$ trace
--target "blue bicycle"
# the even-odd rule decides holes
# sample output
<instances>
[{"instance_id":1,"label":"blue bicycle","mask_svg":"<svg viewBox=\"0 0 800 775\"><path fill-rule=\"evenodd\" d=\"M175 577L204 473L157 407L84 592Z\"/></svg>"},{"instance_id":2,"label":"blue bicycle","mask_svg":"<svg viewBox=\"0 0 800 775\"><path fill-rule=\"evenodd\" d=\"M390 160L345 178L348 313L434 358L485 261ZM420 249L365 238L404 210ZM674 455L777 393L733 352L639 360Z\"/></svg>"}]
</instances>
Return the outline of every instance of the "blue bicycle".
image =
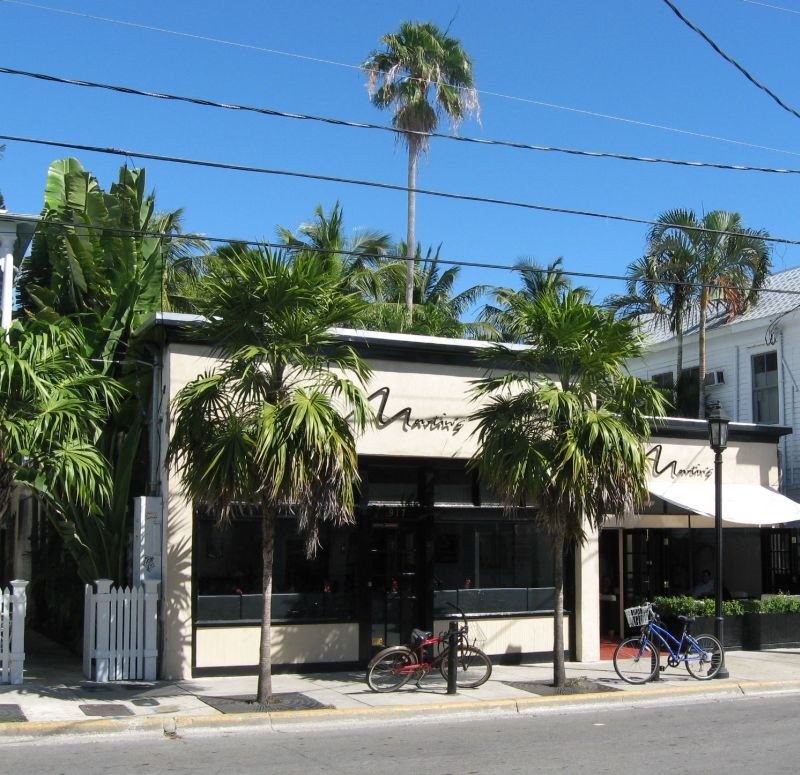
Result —
<instances>
[{"instance_id":1,"label":"blue bicycle","mask_svg":"<svg viewBox=\"0 0 800 775\"><path fill-rule=\"evenodd\" d=\"M715 637L705 634L694 637L688 631L689 625L696 618L692 616L678 616L684 624L680 640L674 636L659 623L660 619L651 603L624 610L630 627L641 627L641 635L625 638L616 648L613 658L614 668L622 680L632 684L641 684L653 679L663 668L660 664L660 647L664 647L668 653L667 666L675 667L684 662L690 675L699 680L709 680L719 672L724 660L723 647Z\"/></svg>"}]
</instances>

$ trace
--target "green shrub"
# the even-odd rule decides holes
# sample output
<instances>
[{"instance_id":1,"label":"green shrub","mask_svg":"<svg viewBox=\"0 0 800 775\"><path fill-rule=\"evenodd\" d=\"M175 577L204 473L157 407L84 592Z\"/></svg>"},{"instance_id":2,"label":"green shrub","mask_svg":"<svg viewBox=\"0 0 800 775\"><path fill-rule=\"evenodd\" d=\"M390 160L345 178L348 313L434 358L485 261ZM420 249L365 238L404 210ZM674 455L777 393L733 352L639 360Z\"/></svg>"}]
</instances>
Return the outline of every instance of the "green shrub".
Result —
<instances>
[{"instance_id":1,"label":"green shrub","mask_svg":"<svg viewBox=\"0 0 800 775\"><path fill-rule=\"evenodd\" d=\"M705 615L703 609L703 601L698 600L689 596L684 595L671 597L661 596L654 598L654 603L659 614L664 617L676 617L679 615Z\"/></svg>"},{"instance_id":2,"label":"green shrub","mask_svg":"<svg viewBox=\"0 0 800 775\"><path fill-rule=\"evenodd\" d=\"M780 594L773 597L765 599L752 601L752 610L757 613L796 613L800 612L800 600L797 600L785 594Z\"/></svg>"},{"instance_id":3,"label":"green shrub","mask_svg":"<svg viewBox=\"0 0 800 775\"><path fill-rule=\"evenodd\" d=\"M696 599L688 595L669 597L655 597L654 602L659 615L667 617L676 617L680 615L706 616L711 617L715 616L715 602L713 598ZM739 616L745 613L745 608L743 602L738 600L723 600L722 610L723 616Z\"/></svg>"}]
</instances>

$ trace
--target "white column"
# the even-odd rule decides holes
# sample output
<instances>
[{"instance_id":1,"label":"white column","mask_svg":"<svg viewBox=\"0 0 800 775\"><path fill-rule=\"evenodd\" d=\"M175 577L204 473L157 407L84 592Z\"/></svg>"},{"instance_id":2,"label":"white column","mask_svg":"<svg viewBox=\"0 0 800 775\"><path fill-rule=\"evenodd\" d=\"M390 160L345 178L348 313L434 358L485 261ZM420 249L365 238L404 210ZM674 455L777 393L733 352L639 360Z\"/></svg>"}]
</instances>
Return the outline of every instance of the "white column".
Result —
<instances>
[{"instance_id":1,"label":"white column","mask_svg":"<svg viewBox=\"0 0 800 775\"><path fill-rule=\"evenodd\" d=\"M12 590L12 614L10 668L10 684L23 684L23 672L25 655L24 646L24 636L26 612L26 588L29 582L25 580L13 580L11 584Z\"/></svg>"},{"instance_id":2,"label":"white column","mask_svg":"<svg viewBox=\"0 0 800 775\"><path fill-rule=\"evenodd\" d=\"M17 236L15 224L0 222L0 258L2 262L3 279L2 288L2 312L0 316L0 326L7 331L12 319L13 287L13 275L14 271L13 258L13 252Z\"/></svg>"},{"instance_id":3,"label":"white column","mask_svg":"<svg viewBox=\"0 0 800 775\"><path fill-rule=\"evenodd\" d=\"M600 628L599 619L600 611L599 588L599 531L587 527L587 539L584 545L577 547L575 562L576 631L576 642L575 646L576 658L579 662L594 662L600 660Z\"/></svg>"}]
</instances>

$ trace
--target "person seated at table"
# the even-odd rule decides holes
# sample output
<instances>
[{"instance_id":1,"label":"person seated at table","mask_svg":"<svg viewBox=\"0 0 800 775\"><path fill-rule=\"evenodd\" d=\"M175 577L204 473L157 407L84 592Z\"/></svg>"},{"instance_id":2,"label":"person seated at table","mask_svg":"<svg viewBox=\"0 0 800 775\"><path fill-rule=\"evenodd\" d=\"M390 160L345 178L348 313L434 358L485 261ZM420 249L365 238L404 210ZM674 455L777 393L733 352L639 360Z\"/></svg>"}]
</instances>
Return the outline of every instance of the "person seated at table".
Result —
<instances>
[{"instance_id":1,"label":"person seated at table","mask_svg":"<svg viewBox=\"0 0 800 775\"><path fill-rule=\"evenodd\" d=\"M700 583L696 584L692 592L693 596L697 598L705 597L714 594L714 585L710 571L704 569L701 574L701 578Z\"/></svg>"}]
</instances>

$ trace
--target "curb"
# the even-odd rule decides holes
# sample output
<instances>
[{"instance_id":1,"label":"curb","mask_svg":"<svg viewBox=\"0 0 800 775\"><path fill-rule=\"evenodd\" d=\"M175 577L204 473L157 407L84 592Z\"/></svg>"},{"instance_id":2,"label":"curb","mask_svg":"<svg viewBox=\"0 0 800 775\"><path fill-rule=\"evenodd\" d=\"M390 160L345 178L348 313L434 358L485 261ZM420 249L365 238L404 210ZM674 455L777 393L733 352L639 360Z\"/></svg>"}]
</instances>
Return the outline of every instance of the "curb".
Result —
<instances>
[{"instance_id":1,"label":"curb","mask_svg":"<svg viewBox=\"0 0 800 775\"><path fill-rule=\"evenodd\" d=\"M170 738L179 737L182 730L230 729L251 727L276 729L285 726L298 726L304 724L358 721L368 720L378 722L418 716L436 716L455 713L493 712L519 714L538 710L623 705L627 703L658 703L670 698L680 699L689 696L723 697L728 696L756 696L762 694L800 692L800 680L786 681L728 682L724 684L633 689L610 693L604 692L497 700L466 700L462 702L432 703L421 705L396 705L380 707L314 709L310 710L210 715L154 715L109 719L89 719L76 721L12 722L0 724L0 739L40 738L49 736L102 735L142 732L156 732Z\"/></svg>"}]
</instances>

